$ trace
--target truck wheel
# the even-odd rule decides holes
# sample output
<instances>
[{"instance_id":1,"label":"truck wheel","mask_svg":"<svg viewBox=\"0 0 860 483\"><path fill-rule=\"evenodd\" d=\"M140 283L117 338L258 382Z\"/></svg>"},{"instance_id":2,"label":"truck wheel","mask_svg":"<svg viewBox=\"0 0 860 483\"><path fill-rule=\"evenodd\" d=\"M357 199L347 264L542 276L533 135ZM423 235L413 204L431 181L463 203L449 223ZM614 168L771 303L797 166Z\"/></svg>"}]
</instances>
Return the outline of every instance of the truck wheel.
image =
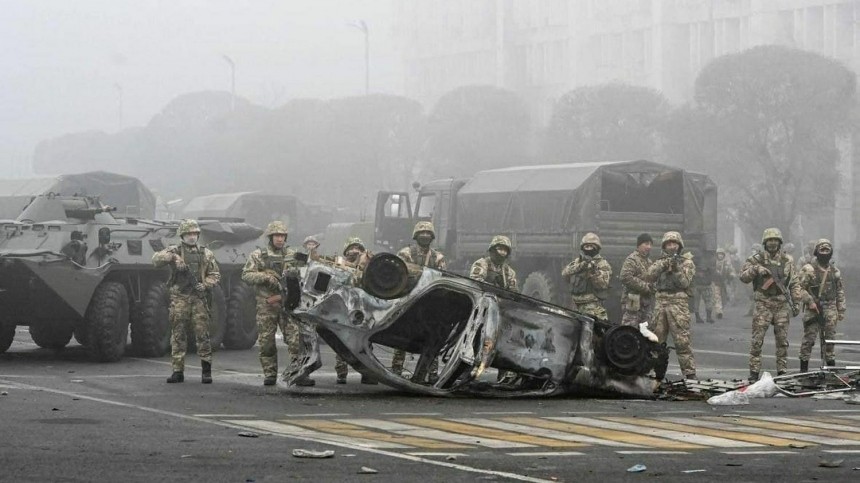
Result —
<instances>
[{"instance_id":1,"label":"truck wheel","mask_svg":"<svg viewBox=\"0 0 860 483\"><path fill-rule=\"evenodd\" d=\"M216 285L212 291L212 301L210 309L211 313L210 326L210 341L213 352L220 348L225 336L225 330L227 311L227 301L223 290L220 285Z\"/></svg>"},{"instance_id":2,"label":"truck wheel","mask_svg":"<svg viewBox=\"0 0 860 483\"><path fill-rule=\"evenodd\" d=\"M129 303L127 291L121 282L105 281L97 287L87 309L85 317L88 328L87 332L88 346L94 359L101 362L116 362L124 355L128 333L129 321Z\"/></svg>"},{"instance_id":3,"label":"truck wheel","mask_svg":"<svg viewBox=\"0 0 860 483\"><path fill-rule=\"evenodd\" d=\"M523 284L521 292L525 295L552 303L557 303L557 289L552 277L544 271L535 271L528 275Z\"/></svg>"},{"instance_id":4,"label":"truck wheel","mask_svg":"<svg viewBox=\"0 0 860 483\"><path fill-rule=\"evenodd\" d=\"M162 282L157 282L150 287L134 311L131 326L131 334L132 346L136 355L143 357L161 357L168 352L170 344L169 309L169 297L167 285Z\"/></svg>"},{"instance_id":5,"label":"truck wheel","mask_svg":"<svg viewBox=\"0 0 860 483\"><path fill-rule=\"evenodd\" d=\"M87 346L88 342L87 333L86 322L85 320L76 324L73 330L73 334L74 338L79 344L83 346Z\"/></svg>"},{"instance_id":6,"label":"truck wheel","mask_svg":"<svg viewBox=\"0 0 860 483\"><path fill-rule=\"evenodd\" d=\"M0 353L4 353L11 345L14 339L16 327L16 325L11 323L5 322L0 321Z\"/></svg>"},{"instance_id":7,"label":"truck wheel","mask_svg":"<svg viewBox=\"0 0 860 483\"><path fill-rule=\"evenodd\" d=\"M59 321L49 321L29 326L29 332L33 340L39 347L49 349L58 350L64 348L71 340L73 333L73 326L69 324L65 324Z\"/></svg>"},{"instance_id":8,"label":"truck wheel","mask_svg":"<svg viewBox=\"0 0 860 483\"><path fill-rule=\"evenodd\" d=\"M244 282L240 282L233 287L227 303L226 329L223 342L226 349L236 350L247 349L254 345L257 338L256 315L256 302L253 289Z\"/></svg>"}]
</instances>

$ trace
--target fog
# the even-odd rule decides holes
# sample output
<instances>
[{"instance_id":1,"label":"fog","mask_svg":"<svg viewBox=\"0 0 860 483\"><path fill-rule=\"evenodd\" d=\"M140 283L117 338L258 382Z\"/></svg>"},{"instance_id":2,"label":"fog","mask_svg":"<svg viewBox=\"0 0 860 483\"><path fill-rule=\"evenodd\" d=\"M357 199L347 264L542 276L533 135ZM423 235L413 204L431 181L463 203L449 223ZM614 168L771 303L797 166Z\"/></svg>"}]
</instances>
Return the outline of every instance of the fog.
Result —
<instances>
[{"instance_id":1,"label":"fog","mask_svg":"<svg viewBox=\"0 0 860 483\"><path fill-rule=\"evenodd\" d=\"M193 0L171 1L137 0L5 0L0 3L0 164L7 177L31 176L30 160L34 146L41 140L72 132L100 130L110 133L124 127L145 125L169 100L191 91L230 90L230 68L224 54L235 62L237 94L261 106L274 107L296 97L326 98L364 94L364 33L350 25L364 19L369 27L372 57L371 86L372 92L398 93L398 68L390 37L390 2L367 0Z\"/></svg>"}]
</instances>

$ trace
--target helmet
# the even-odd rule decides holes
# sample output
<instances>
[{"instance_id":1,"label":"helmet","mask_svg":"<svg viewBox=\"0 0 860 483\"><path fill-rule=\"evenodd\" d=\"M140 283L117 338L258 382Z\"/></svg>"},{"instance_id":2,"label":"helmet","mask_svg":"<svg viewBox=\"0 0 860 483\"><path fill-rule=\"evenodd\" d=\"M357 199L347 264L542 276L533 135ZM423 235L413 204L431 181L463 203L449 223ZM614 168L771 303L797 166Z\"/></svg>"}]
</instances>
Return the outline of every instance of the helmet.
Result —
<instances>
[{"instance_id":1,"label":"helmet","mask_svg":"<svg viewBox=\"0 0 860 483\"><path fill-rule=\"evenodd\" d=\"M661 247L665 247L665 244L670 241L673 241L679 244L681 250L684 247L683 240L680 233L676 231L670 231L665 233L662 239Z\"/></svg>"},{"instance_id":2,"label":"helmet","mask_svg":"<svg viewBox=\"0 0 860 483\"><path fill-rule=\"evenodd\" d=\"M829 247L832 253L833 247L831 241L823 238L818 240L817 241L815 245L813 253L817 253L821 247L825 246L825 245Z\"/></svg>"},{"instance_id":3,"label":"helmet","mask_svg":"<svg viewBox=\"0 0 860 483\"><path fill-rule=\"evenodd\" d=\"M179 223L178 233L180 237L186 234L191 233L200 233L200 229L199 225L196 220L190 219L184 219Z\"/></svg>"},{"instance_id":4,"label":"helmet","mask_svg":"<svg viewBox=\"0 0 860 483\"><path fill-rule=\"evenodd\" d=\"M751 250L754 252L760 252L764 249L763 248L762 244L756 243L751 246Z\"/></svg>"},{"instance_id":5,"label":"helmet","mask_svg":"<svg viewBox=\"0 0 860 483\"><path fill-rule=\"evenodd\" d=\"M435 231L434 226L432 222L426 221L420 221L414 226L412 238L415 239L419 233L423 231L430 232L435 239Z\"/></svg>"},{"instance_id":6,"label":"helmet","mask_svg":"<svg viewBox=\"0 0 860 483\"><path fill-rule=\"evenodd\" d=\"M726 250L722 248L718 248L716 249L716 253L717 255L721 254L725 255L726 254Z\"/></svg>"},{"instance_id":7,"label":"helmet","mask_svg":"<svg viewBox=\"0 0 860 483\"><path fill-rule=\"evenodd\" d=\"M778 228L768 228L764 230L762 237L762 245L764 245L767 240L772 239L777 239L782 245L783 239L781 232Z\"/></svg>"},{"instance_id":8,"label":"helmet","mask_svg":"<svg viewBox=\"0 0 860 483\"><path fill-rule=\"evenodd\" d=\"M311 235L309 235L303 240L302 244L305 245L309 243L315 243L319 246L319 242L315 236Z\"/></svg>"},{"instance_id":9,"label":"helmet","mask_svg":"<svg viewBox=\"0 0 860 483\"><path fill-rule=\"evenodd\" d=\"M363 249L366 249L362 241L359 237L349 237L346 241L343 247L343 255L345 255L349 248L355 245L357 245Z\"/></svg>"},{"instance_id":10,"label":"helmet","mask_svg":"<svg viewBox=\"0 0 860 483\"><path fill-rule=\"evenodd\" d=\"M492 250L495 247L500 245L506 247L510 252L512 249L512 245L510 240L507 236L501 235L497 235L492 238L488 250Z\"/></svg>"},{"instance_id":11,"label":"helmet","mask_svg":"<svg viewBox=\"0 0 860 483\"><path fill-rule=\"evenodd\" d=\"M279 221L273 221L268 224L263 236L270 236L278 234L281 235L288 235L288 230L285 222Z\"/></svg>"},{"instance_id":12,"label":"helmet","mask_svg":"<svg viewBox=\"0 0 860 483\"><path fill-rule=\"evenodd\" d=\"M599 237L594 233L589 232L584 235L581 241L580 248L581 248L586 244L591 244L595 245L599 248L602 248Z\"/></svg>"},{"instance_id":13,"label":"helmet","mask_svg":"<svg viewBox=\"0 0 860 483\"><path fill-rule=\"evenodd\" d=\"M787 253L791 253L794 251L795 247L795 246L793 243L789 242L784 245L783 250Z\"/></svg>"}]
</instances>

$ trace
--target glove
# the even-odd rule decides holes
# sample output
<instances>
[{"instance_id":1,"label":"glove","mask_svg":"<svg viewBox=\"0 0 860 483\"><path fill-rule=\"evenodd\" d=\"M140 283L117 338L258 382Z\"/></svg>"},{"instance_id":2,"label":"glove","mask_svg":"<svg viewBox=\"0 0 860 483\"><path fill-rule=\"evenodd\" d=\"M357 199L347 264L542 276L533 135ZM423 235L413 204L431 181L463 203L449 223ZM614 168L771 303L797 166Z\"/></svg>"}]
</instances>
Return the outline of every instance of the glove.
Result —
<instances>
[{"instance_id":1,"label":"glove","mask_svg":"<svg viewBox=\"0 0 860 483\"><path fill-rule=\"evenodd\" d=\"M266 279L266 283L270 285L270 286L279 287L279 282L278 278L273 275L271 275Z\"/></svg>"},{"instance_id":2,"label":"glove","mask_svg":"<svg viewBox=\"0 0 860 483\"><path fill-rule=\"evenodd\" d=\"M194 286L194 290L199 293L201 293L205 292L206 288L206 286L202 283L198 283Z\"/></svg>"},{"instance_id":3,"label":"glove","mask_svg":"<svg viewBox=\"0 0 860 483\"><path fill-rule=\"evenodd\" d=\"M800 306L798 303L794 303L791 308L793 318L799 315L800 311Z\"/></svg>"},{"instance_id":4,"label":"glove","mask_svg":"<svg viewBox=\"0 0 860 483\"><path fill-rule=\"evenodd\" d=\"M173 263L175 268L179 271L184 271L188 269L187 265L179 254L174 254Z\"/></svg>"},{"instance_id":5,"label":"glove","mask_svg":"<svg viewBox=\"0 0 860 483\"><path fill-rule=\"evenodd\" d=\"M839 320L837 321L842 321L844 319L844 315L846 315L843 313L839 313L837 319Z\"/></svg>"},{"instance_id":6,"label":"glove","mask_svg":"<svg viewBox=\"0 0 860 483\"><path fill-rule=\"evenodd\" d=\"M759 265L756 270L759 275L764 276L770 275L770 271L766 268L763 266Z\"/></svg>"}]
</instances>

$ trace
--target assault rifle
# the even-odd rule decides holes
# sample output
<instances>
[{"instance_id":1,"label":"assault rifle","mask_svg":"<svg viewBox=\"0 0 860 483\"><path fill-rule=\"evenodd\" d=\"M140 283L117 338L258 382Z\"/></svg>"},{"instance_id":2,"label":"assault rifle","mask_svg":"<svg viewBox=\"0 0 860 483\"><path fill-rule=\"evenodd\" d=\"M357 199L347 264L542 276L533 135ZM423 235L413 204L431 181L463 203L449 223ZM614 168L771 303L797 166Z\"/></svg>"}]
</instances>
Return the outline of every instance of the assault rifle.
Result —
<instances>
[{"instance_id":1,"label":"assault rifle","mask_svg":"<svg viewBox=\"0 0 860 483\"><path fill-rule=\"evenodd\" d=\"M761 288L765 290L769 289L772 285L776 285L779 291L782 293L792 312L792 316L796 317L800 313L796 306L790 291L786 287L785 282L791 280L783 280L782 276L778 277L765 266L760 252L750 258L756 261L759 266L765 269L767 273L770 277L762 284Z\"/></svg>"}]
</instances>

